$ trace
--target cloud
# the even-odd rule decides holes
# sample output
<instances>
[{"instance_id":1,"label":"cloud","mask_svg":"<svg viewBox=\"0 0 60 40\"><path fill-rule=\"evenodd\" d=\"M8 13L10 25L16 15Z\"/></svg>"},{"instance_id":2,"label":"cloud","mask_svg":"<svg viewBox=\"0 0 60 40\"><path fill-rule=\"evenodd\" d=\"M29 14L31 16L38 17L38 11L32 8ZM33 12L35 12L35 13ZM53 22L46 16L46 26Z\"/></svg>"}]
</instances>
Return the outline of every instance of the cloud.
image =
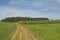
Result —
<instances>
[{"instance_id":1,"label":"cloud","mask_svg":"<svg viewBox=\"0 0 60 40\"><path fill-rule=\"evenodd\" d=\"M11 0L10 3L10 5L15 6L24 6L28 7L26 6L35 7L39 7L43 5L42 3L44 2L40 0Z\"/></svg>"},{"instance_id":2,"label":"cloud","mask_svg":"<svg viewBox=\"0 0 60 40\"><path fill-rule=\"evenodd\" d=\"M10 3L10 5L19 6L29 6L30 5L32 1L26 0L11 0Z\"/></svg>"},{"instance_id":3,"label":"cloud","mask_svg":"<svg viewBox=\"0 0 60 40\"><path fill-rule=\"evenodd\" d=\"M55 0L52 1L52 0L47 1L49 0L10 0L9 6L5 7L4 5L4 7L0 6L0 18L4 18L8 16L8 17L15 16L22 16L26 17L24 16L29 17L47 17L51 19L59 19L60 17L60 13L59 15L60 11L60 7L59 9Z\"/></svg>"},{"instance_id":4,"label":"cloud","mask_svg":"<svg viewBox=\"0 0 60 40\"><path fill-rule=\"evenodd\" d=\"M43 10L41 9L45 10L45 9L49 11L51 10L55 11L53 10L59 10L60 8L58 8L58 4L56 2L58 1L54 0L11 0L10 2L10 6L15 7L19 9L19 8L22 9L35 10ZM60 4L60 1L59 2Z\"/></svg>"},{"instance_id":5,"label":"cloud","mask_svg":"<svg viewBox=\"0 0 60 40\"><path fill-rule=\"evenodd\" d=\"M56 0L59 5L60 5L60 0Z\"/></svg>"},{"instance_id":6,"label":"cloud","mask_svg":"<svg viewBox=\"0 0 60 40\"><path fill-rule=\"evenodd\" d=\"M60 14L54 13L48 13L40 12L33 10L20 10L8 7L0 7L0 19L7 17L13 17L17 16L26 17L46 17L52 19L59 19L60 18Z\"/></svg>"}]
</instances>

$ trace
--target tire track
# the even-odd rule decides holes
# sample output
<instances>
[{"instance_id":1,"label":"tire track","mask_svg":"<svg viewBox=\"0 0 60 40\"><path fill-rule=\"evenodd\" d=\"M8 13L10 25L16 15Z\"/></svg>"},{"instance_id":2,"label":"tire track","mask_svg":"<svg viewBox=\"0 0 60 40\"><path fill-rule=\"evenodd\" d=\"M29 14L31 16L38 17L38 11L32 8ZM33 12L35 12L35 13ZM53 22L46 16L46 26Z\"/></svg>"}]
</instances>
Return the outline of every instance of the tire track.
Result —
<instances>
[{"instance_id":1,"label":"tire track","mask_svg":"<svg viewBox=\"0 0 60 40\"><path fill-rule=\"evenodd\" d=\"M17 22L16 25L18 28L18 32L16 36L18 37L17 40L22 40L23 38L23 29Z\"/></svg>"},{"instance_id":2,"label":"tire track","mask_svg":"<svg viewBox=\"0 0 60 40\"><path fill-rule=\"evenodd\" d=\"M15 23L17 27L16 31L11 39L12 40L38 40L38 38L37 38L25 27L17 23Z\"/></svg>"},{"instance_id":3,"label":"tire track","mask_svg":"<svg viewBox=\"0 0 60 40\"><path fill-rule=\"evenodd\" d=\"M19 29L18 26L18 25L15 26L17 27L16 31L12 37L11 40L15 40L17 34ZM16 22L15 24L17 24Z\"/></svg>"},{"instance_id":4,"label":"tire track","mask_svg":"<svg viewBox=\"0 0 60 40\"><path fill-rule=\"evenodd\" d=\"M28 34L26 35L25 36L30 40L39 40L26 28L24 28L25 32L25 34ZM27 36L28 36L29 37L27 37Z\"/></svg>"},{"instance_id":5,"label":"tire track","mask_svg":"<svg viewBox=\"0 0 60 40\"><path fill-rule=\"evenodd\" d=\"M19 24L17 25L19 25L21 30L22 35L22 37L20 33L21 38L19 39L23 40L21 39L26 40L38 40L27 28ZM26 39L23 38L24 36L25 38Z\"/></svg>"}]
</instances>

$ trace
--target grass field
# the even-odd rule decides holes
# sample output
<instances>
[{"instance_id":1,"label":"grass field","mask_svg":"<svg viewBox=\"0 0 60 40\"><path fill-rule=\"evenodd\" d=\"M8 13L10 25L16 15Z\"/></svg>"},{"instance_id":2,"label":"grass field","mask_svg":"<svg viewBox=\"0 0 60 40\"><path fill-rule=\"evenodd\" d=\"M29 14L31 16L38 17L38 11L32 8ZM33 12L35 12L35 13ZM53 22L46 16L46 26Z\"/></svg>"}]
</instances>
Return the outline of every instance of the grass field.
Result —
<instances>
[{"instance_id":1,"label":"grass field","mask_svg":"<svg viewBox=\"0 0 60 40\"><path fill-rule=\"evenodd\" d=\"M13 33L16 28L16 27L14 23L5 22L4 24L4 22L0 22L0 40L10 40L10 39L12 36L12 31Z\"/></svg>"},{"instance_id":2,"label":"grass field","mask_svg":"<svg viewBox=\"0 0 60 40\"><path fill-rule=\"evenodd\" d=\"M21 23L23 27L27 27L28 29L29 30L33 32L36 37L37 35L40 39L41 40L60 40L60 21L59 20L55 21L57 20L53 21L26 21L18 22L21 26ZM16 30L15 31L16 27L15 23L4 22L0 22L0 40L10 40L15 32ZM27 35L26 33L25 37ZM25 29L24 31L26 32ZM20 31L19 30L19 32L20 32Z\"/></svg>"},{"instance_id":3,"label":"grass field","mask_svg":"<svg viewBox=\"0 0 60 40\"><path fill-rule=\"evenodd\" d=\"M43 39L42 40L60 40L60 23L58 23L58 22L60 22L60 21L57 21L57 23L54 23L54 22L52 23L52 22L48 23L45 24L45 22L43 24L41 24L42 22L40 23L39 22L24 22L20 24L22 24L27 27L30 30L33 32L38 36ZM56 22L56 21L55 21Z\"/></svg>"},{"instance_id":4,"label":"grass field","mask_svg":"<svg viewBox=\"0 0 60 40\"><path fill-rule=\"evenodd\" d=\"M18 23L23 24L59 24L60 22L60 20L48 20L46 21L21 21Z\"/></svg>"}]
</instances>

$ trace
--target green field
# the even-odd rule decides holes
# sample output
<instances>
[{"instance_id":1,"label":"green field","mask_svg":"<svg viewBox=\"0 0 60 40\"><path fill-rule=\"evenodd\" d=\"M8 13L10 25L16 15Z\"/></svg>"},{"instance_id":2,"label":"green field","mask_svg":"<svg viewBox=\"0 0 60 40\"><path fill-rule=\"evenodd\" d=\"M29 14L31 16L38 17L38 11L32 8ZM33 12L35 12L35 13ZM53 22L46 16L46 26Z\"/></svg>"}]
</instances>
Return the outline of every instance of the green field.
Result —
<instances>
[{"instance_id":1,"label":"green field","mask_svg":"<svg viewBox=\"0 0 60 40\"><path fill-rule=\"evenodd\" d=\"M28 30L32 31L35 35L36 37L37 35L40 39L41 40L60 40L60 21L59 20L55 21L57 20L53 21L22 21L17 23L24 25L22 26L24 26L28 28ZM0 22L0 40L10 40L13 35L14 31L15 33L16 27L15 23L5 22Z\"/></svg>"},{"instance_id":2,"label":"green field","mask_svg":"<svg viewBox=\"0 0 60 40\"><path fill-rule=\"evenodd\" d=\"M30 30L35 33L36 35L40 37L41 40L60 40L60 23L57 23L60 22L60 21L56 21L54 22L54 21L49 21L49 22L46 22L46 21L45 22L41 22L41 21L40 22L31 22L32 21L28 22L27 20L26 22L20 22L20 24L21 24L25 26ZM41 22L41 23L40 23ZM46 22L46 23L45 22ZM50 22L50 23L49 23ZM53 23L52 23L53 22Z\"/></svg>"},{"instance_id":3,"label":"green field","mask_svg":"<svg viewBox=\"0 0 60 40\"><path fill-rule=\"evenodd\" d=\"M16 28L16 27L14 23L4 22L0 22L0 40L10 40L10 39L12 36L12 34Z\"/></svg>"}]
</instances>

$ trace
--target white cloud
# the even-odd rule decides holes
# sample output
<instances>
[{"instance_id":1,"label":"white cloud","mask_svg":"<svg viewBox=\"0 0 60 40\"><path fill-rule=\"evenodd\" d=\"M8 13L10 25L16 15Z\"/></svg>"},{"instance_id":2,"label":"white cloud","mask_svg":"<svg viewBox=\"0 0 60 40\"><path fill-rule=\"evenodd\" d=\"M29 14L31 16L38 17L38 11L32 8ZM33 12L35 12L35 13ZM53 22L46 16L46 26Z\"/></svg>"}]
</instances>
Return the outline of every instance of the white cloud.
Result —
<instances>
[{"instance_id":1,"label":"white cloud","mask_svg":"<svg viewBox=\"0 0 60 40\"><path fill-rule=\"evenodd\" d=\"M26 0L28 1L24 0L11 0L10 3L11 6L21 6L30 5L31 3L31 1Z\"/></svg>"},{"instance_id":2,"label":"white cloud","mask_svg":"<svg viewBox=\"0 0 60 40\"><path fill-rule=\"evenodd\" d=\"M4 18L8 16L8 17L17 16L21 16L26 17L24 16L29 17L47 17L51 19L59 19L60 17L60 15L56 13L55 14L53 13L48 13L38 12L34 10L20 10L12 8L6 7L0 7L0 19Z\"/></svg>"},{"instance_id":3,"label":"white cloud","mask_svg":"<svg viewBox=\"0 0 60 40\"><path fill-rule=\"evenodd\" d=\"M40 7L40 4L41 6L43 1L39 0L30 0L32 1L26 0L11 0L10 3L10 4L15 6L18 5L28 5L36 7Z\"/></svg>"},{"instance_id":4,"label":"white cloud","mask_svg":"<svg viewBox=\"0 0 60 40\"><path fill-rule=\"evenodd\" d=\"M60 0L56 0L59 5L60 5Z\"/></svg>"},{"instance_id":5,"label":"white cloud","mask_svg":"<svg viewBox=\"0 0 60 40\"><path fill-rule=\"evenodd\" d=\"M55 10L59 8L52 6L54 7L50 6L46 6L46 7L45 9L44 2L48 0L43 1L45 0L43 0L39 1L41 0L36 0L29 2L31 1L18 0L11 0L9 5L11 5L9 7L5 7L0 7L0 18L5 18L7 15L8 13L8 16L21 16L34 17L47 17L51 19L51 18L54 19L59 19L60 18L60 14L52 13L46 13L48 12L44 13L45 12L40 12L41 11L49 11L50 9L54 9ZM43 9L39 10L39 12L37 10L25 10L19 9L19 10L14 8L16 6L21 6L22 5L30 5L32 7L38 7L36 8L41 7L43 7ZM10 7L11 6L13 6L13 8L11 8ZM58 0L57 1L60 3L60 1ZM26 7L29 8L31 7Z\"/></svg>"},{"instance_id":6,"label":"white cloud","mask_svg":"<svg viewBox=\"0 0 60 40\"><path fill-rule=\"evenodd\" d=\"M35 2L35 1L30 5L33 7L41 7L43 5L41 1Z\"/></svg>"},{"instance_id":7,"label":"white cloud","mask_svg":"<svg viewBox=\"0 0 60 40\"><path fill-rule=\"evenodd\" d=\"M30 0L32 1L26 0L11 0L10 3L10 5L15 6L19 6L23 5L23 6L27 5L33 7L39 7L43 5L43 1L39 0Z\"/></svg>"},{"instance_id":8,"label":"white cloud","mask_svg":"<svg viewBox=\"0 0 60 40\"><path fill-rule=\"evenodd\" d=\"M57 3L53 2L52 1L52 0L50 1L53 3L48 3L48 0L30 0L32 1L26 0L11 0L10 2L10 6L17 7L17 6L23 8L21 6L25 7L27 9L39 8L40 9L46 9L51 10L49 9L53 10L60 9L56 6L53 6ZM57 0L58 3L60 3L60 0Z\"/></svg>"}]
</instances>

